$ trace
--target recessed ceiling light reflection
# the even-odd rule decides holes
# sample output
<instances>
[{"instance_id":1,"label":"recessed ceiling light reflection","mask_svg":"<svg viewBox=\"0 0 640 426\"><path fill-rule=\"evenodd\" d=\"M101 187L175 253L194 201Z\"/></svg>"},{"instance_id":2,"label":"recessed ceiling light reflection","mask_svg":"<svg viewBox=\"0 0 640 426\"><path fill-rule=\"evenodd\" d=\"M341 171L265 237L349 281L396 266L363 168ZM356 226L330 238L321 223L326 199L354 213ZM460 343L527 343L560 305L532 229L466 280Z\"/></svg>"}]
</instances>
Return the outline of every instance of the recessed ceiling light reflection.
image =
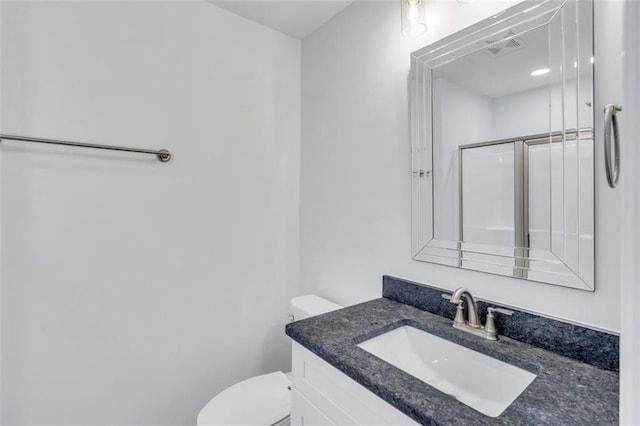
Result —
<instances>
[{"instance_id":1,"label":"recessed ceiling light reflection","mask_svg":"<svg viewBox=\"0 0 640 426\"><path fill-rule=\"evenodd\" d=\"M540 76L546 74L550 72L550 70L549 68L545 68L543 69L539 69L532 72L531 71L531 76Z\"/></svg>"}]
</instances>

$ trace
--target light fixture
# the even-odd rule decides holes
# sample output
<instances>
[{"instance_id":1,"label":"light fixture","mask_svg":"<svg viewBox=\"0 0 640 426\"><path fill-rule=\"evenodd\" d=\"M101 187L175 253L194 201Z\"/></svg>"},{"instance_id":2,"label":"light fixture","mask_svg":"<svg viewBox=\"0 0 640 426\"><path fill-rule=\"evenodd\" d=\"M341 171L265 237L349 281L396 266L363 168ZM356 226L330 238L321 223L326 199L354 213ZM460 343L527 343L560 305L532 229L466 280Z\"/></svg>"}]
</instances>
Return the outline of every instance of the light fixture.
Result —
<instances>
[{"instance_id":1,"label":"light fixture","mask_svg":"<svg viewBox=\"0 0 640 426\"><path fill-rule=\"evenodd\" d=\"M402 33L404 37L411 38L417 37L423 35L427 29L426 21L425 2L427 0L401 0L401 13Z\"/></svg>"},{"instance_id":2,"label":"light fixture","mask_svg":"<svg viewBox=\"0 0 640 426\"><path fill-rule=\"evenodd\" d=\"M550 69L548 68L542 68L544 69L539 69L532 72L531 73L530 75L533 76L540 76L546 74L550 72Z\"/></svg>"}]
</instances>

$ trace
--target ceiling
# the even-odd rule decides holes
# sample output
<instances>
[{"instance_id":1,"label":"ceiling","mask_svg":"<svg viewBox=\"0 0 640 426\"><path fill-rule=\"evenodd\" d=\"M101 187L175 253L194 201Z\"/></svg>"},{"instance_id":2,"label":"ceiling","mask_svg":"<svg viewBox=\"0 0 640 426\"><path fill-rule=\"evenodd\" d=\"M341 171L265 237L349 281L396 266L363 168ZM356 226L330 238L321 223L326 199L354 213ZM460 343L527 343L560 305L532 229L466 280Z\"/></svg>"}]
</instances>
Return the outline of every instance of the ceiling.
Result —
<instances>
[{"instance_id":1,"label":"ceiling","mask_svg":"<svg viewBox=\"0 0 640 426\"><path fill-rule=\"evenodd\" d=\"M576 78L572 75L578 71L587 75L592 72L593 36L593 28L592 14L588 13L579 13L579 26L571 25L571 20L565 18L559 13L554 13L550 20L543 25L517 35L510 29L503 33L493 35L490 41L486 39L478 43L478 47L485 47L434 69L434 78L444 78L481 95L494 99L521 92L560 83L563 77L562 70L564 64L567 79ZM564 16L575 16L576 12L572 3L563 8ZM549 68L550 73L539 76L531 76L532 71ZM552 36L562 40L562 43L552 43ZM580 39L576 40L578 27L580 29ZM556 33L562 29L562 34ZM580 51L576 50L579 44Z\"/></svg>"},{"instance_id":2,"label":"ceiling","mask_svg":"<svg viewBox=\"0 0 640 426\"><path fill-rule=\"evenodd\" d=\"M550 63L548 27L544 26L514 37L511 30L506 30L506 36L502 33L493 38L506 41L492 44L493 47L482 49L455 60L435 69L433 78L444 78L481 95L491 98L499 98L519 92L530 90L549 85L553 79L559 80L562 74L556 70L561 64ZM555 71L539 77L532 77L530 72L543 68L551 68ZM492 53L491 49L503 49L498 53ZM509 48L509 42L514 42L515 47ZM483 47L484 43L480 42L477 47Z\"/></svg>"},{"instance_id":3,"label":"ceiling","mask_svg":"<svg viewBox=\"0 0 640 426\"><path fill-rule=\"evenodd\" d=\"M338 13L351 4L355 0L288 0L284 1L260 0L208 0L209 2L236 14L296 38L303 39L320 27Z\"/></svg>"}]
</instances>

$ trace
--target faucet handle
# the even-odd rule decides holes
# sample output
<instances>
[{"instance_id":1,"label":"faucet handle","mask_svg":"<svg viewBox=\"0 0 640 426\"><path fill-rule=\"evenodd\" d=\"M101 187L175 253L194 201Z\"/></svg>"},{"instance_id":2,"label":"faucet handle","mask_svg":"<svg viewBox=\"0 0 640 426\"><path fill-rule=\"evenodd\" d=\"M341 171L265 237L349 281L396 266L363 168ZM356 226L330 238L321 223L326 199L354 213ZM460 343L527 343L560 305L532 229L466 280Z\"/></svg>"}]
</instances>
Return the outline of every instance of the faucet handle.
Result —
<instances>
[{"instance_id":1,"label":"faucet handle","mask_svg":"<svg viewBox=\"0 0 640 426\"><path fill-rule=\"evenodd\" d=\"M503 308L488 307L487 310L487 314L485 324L485 332L488 339L493 340L498 340L498 334L497 330L495 326L494 316L494 312L499 313L510 316L514 314L514 311Z\"/></svg>"},{"instance_id":2,"label":"faucet handle","mask_svg":"<svg viewBox=\"0 0 640 426\"><path fill-rule=\"evenodd\" d=\"M454 302L450 299L452 299L452 295L444 293L441 294L441 297L457 305L456 314L454 319L454 323L461 324L465 324L466 322L464 318L464 310L462 301L458 302Z\"/></svg>"},{"instance_id":3,"label":"faucet handle","mask_svg":"<svg viewBox=\"0 0 640 426\"><path fill-rule=\"evenodd\" d=\"M514 313L514 311L503 308L500 308L490 307L486 310L488 310L488 315L492 315L494 311L495 312L500 313L506 315L512 316Z\"/></svg>"}]
</instances>

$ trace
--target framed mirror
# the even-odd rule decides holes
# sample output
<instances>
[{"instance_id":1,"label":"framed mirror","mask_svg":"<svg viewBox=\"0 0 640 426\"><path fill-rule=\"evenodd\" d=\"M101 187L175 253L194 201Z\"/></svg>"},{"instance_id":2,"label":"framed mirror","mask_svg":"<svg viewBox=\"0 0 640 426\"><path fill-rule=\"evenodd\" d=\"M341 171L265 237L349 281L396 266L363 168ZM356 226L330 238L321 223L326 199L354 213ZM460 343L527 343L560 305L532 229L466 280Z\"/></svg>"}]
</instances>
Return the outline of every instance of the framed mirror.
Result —
<instances>
[{"instance_id":1,"label":"framed mirror","mask_svg":"<svg viewBox=\"0 0 640 426\"><path fill-rule=\"evenodd\" d=\"M528 0L411 54L411 99L413 259L592 291L595 287L593 93L593 5L591 0Z\"/></svg>"}]
</instances>

